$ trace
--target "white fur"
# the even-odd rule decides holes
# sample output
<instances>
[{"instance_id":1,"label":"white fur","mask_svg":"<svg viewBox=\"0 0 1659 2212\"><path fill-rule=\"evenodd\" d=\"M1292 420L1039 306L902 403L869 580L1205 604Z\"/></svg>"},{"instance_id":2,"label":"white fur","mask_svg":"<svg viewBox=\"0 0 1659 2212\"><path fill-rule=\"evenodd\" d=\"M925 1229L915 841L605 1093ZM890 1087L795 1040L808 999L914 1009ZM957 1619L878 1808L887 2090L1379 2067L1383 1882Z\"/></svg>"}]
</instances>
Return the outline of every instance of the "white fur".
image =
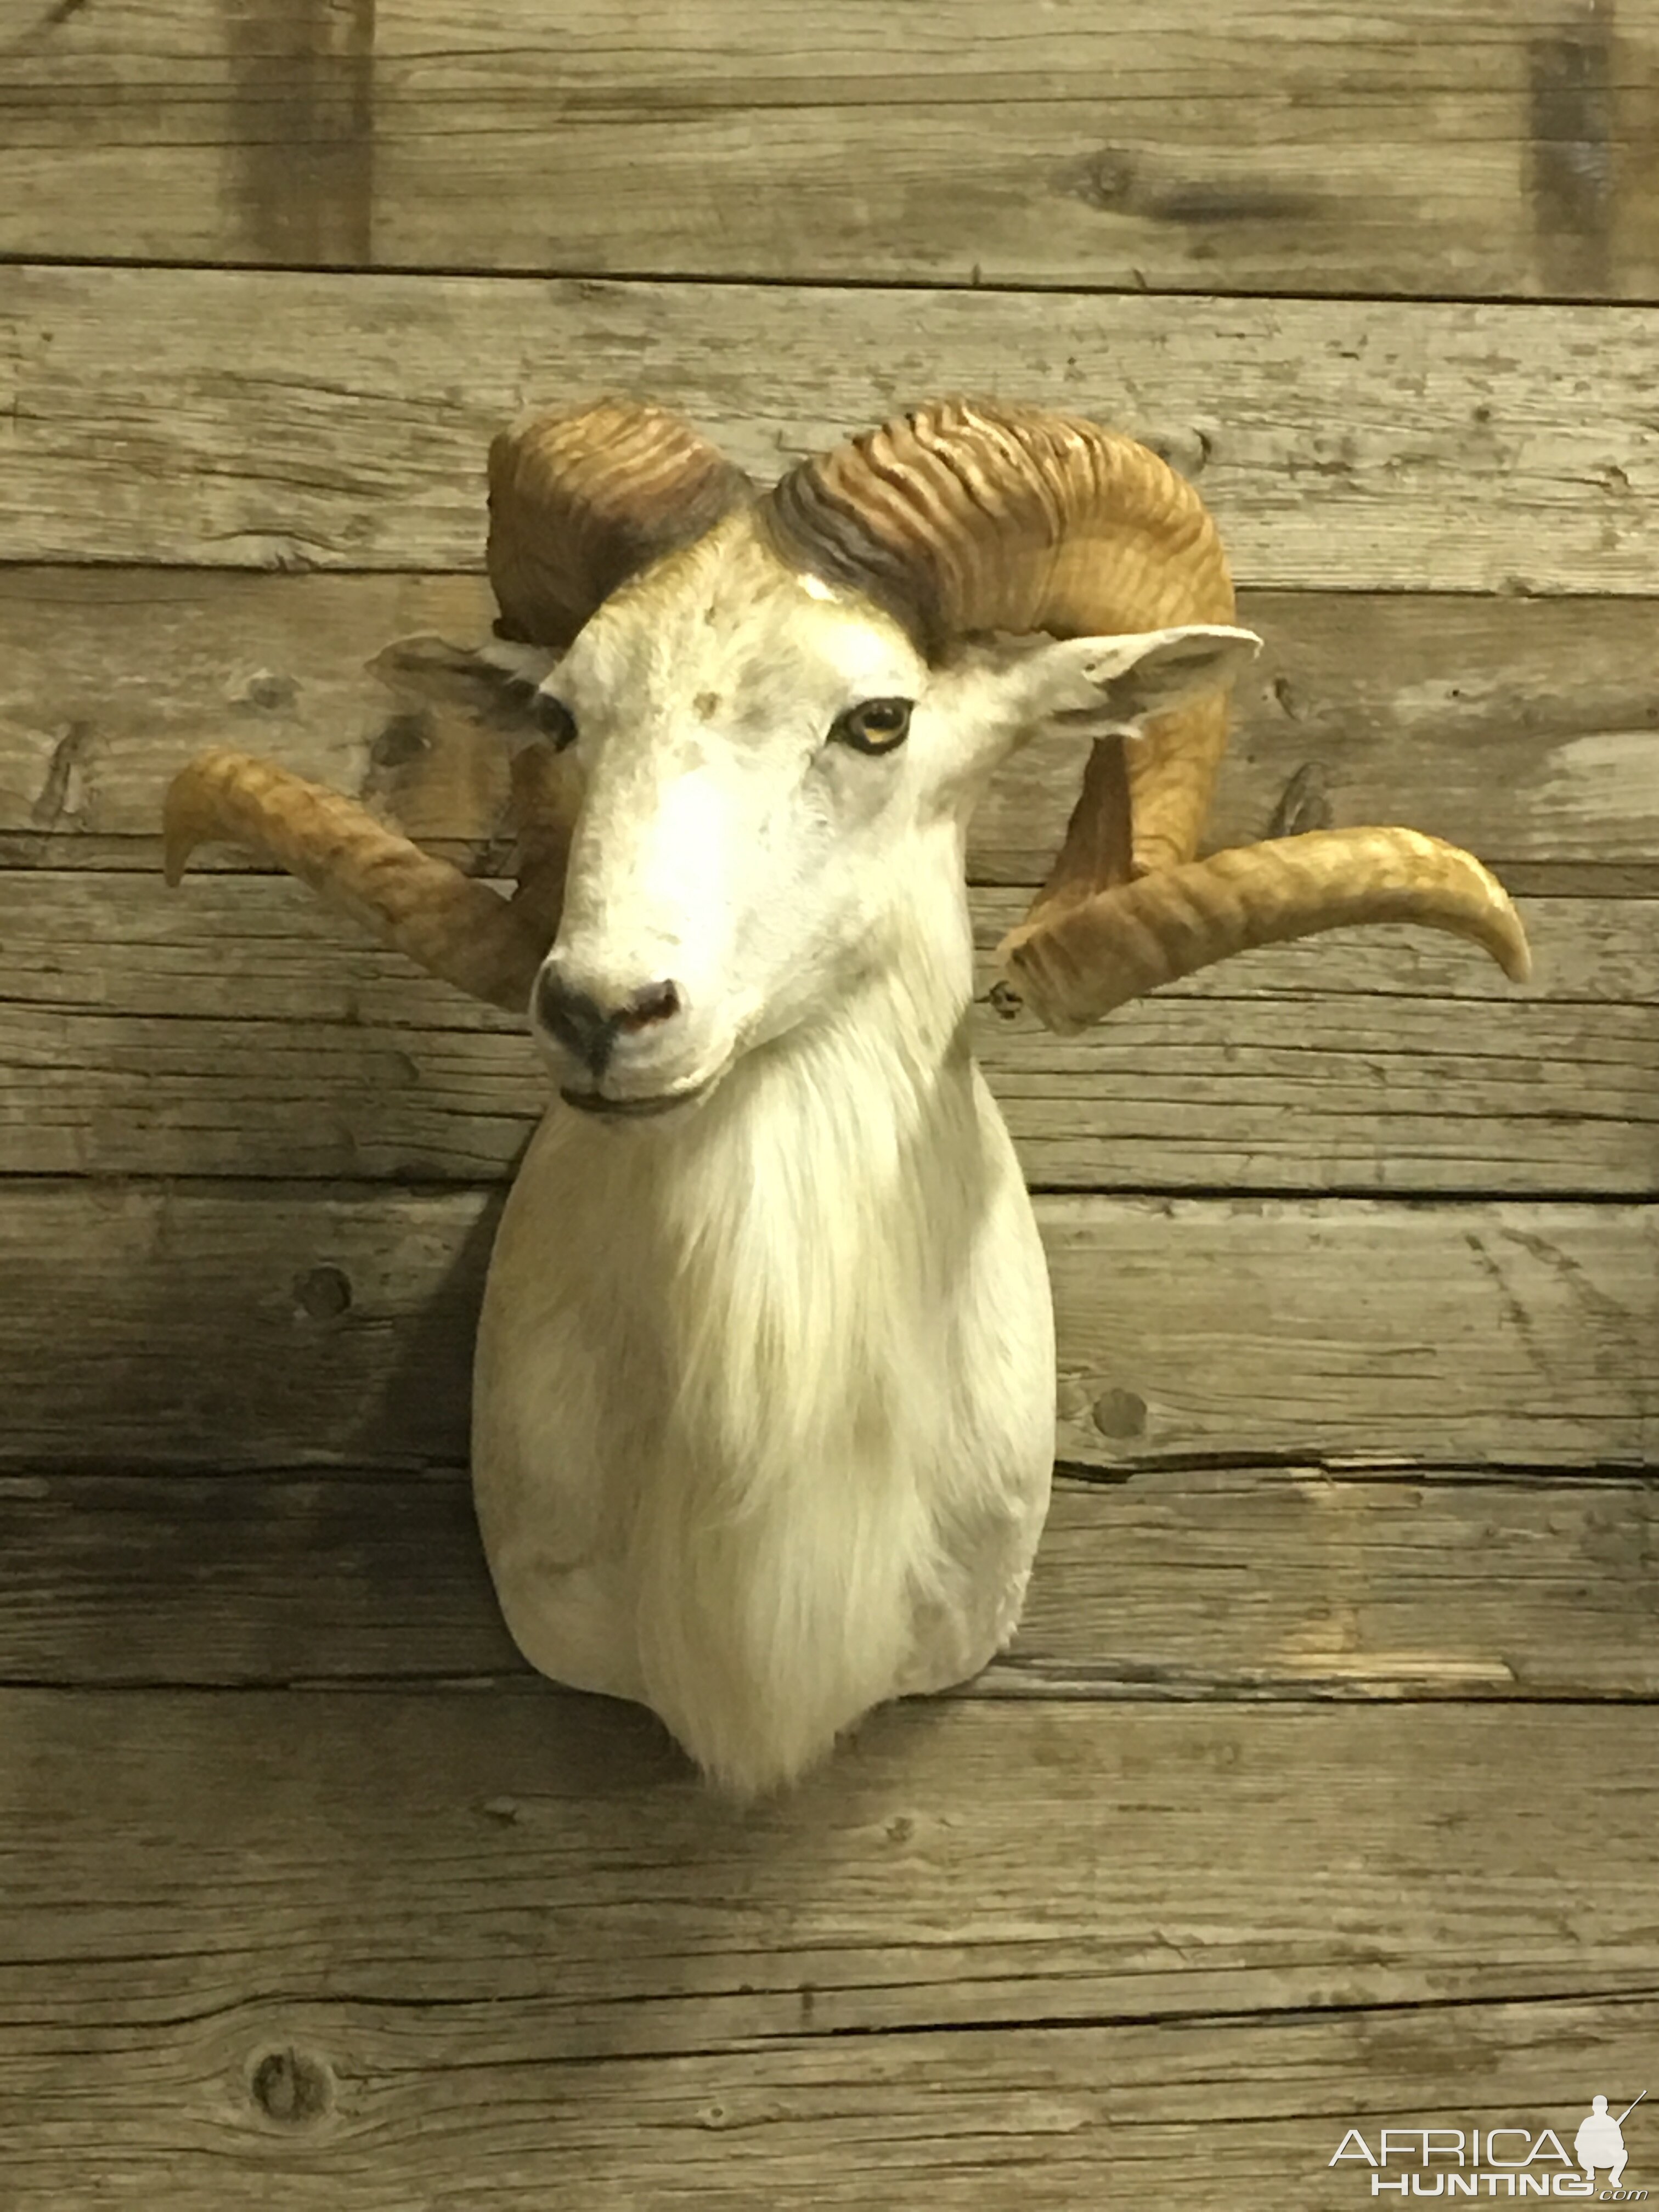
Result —
<instances>
[{"instance_id":1,"label":"white fur","mask_svg":"<svg viewBox=\"0 0 1659 2212\"><path fill-rule=\"evenodd\" d=\"M871 1705L904 1690L936 1688L978 1670L1012 1633L1047 1501L1054 1433L1054 1346L1044 1258L1012 1146L977 1071L959 1047L931 1066L908 1051L904 994L884 980L831 1024L751 1053L708 1103L675 1124L614 1130L562 1112L549 1115L524 1165L501 1231L479 1340L475 1462L483 1532L509 1627L532 1662L556 1678L649 1703L710 1774L744 1795L792 1778Z\"/></svg>"},{"instance_id":2,"label":"white fur","mask_svg":"<svg viewBox=\"0 0 1659 2212\"><path fill-rule=\"evenodd\" d=\"M532 1145L507 1206L489 1279L477 1353L473 1468L483 1534L508 1626L532 1663L562 1681L646 1702L720 1785L745 1796L788 1782L875 1703L975 1673L1012 1635L1048 1499L1054 1440L1054 1328L1043 1255L1012 1146L966 1042L972 965L963 867L967 815L997 760L1054 714L1115 726L1157 706L1127 708L1112 688L1170 649L1170 638L977 647L931 670L885 617L782 570L741 519L606 604L547 683L576 714L586 790L553 969L609 1006L645 983L673 978L682 1010L618 1048L600 1095L618 1101L701 1092L662 1117L616 1122L555 1107ZM843 708L882 696L916 700L908 743L879 758L825 740Z\"/></svg>"}]
</instances>

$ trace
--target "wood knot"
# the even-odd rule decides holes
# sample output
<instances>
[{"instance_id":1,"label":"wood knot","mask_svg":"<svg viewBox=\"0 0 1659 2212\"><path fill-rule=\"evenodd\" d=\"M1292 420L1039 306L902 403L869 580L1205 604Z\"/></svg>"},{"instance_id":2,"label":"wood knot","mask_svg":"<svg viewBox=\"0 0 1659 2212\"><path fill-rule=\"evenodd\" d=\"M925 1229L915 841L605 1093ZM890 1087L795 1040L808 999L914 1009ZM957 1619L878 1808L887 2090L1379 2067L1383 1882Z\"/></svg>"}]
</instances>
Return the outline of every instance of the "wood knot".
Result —
<instances>
[{"instance_id":1,"label":"wood knot","mask_svg":"<svg viewBox=\"0 0 1659 2212\"><path fill-rule=\"evenodd\" d=\"M78 720L70 722L56 742L40 794L31 808L31 826L46 830L55 830L68 813L73 812L78 819L84 812L86 776L94 747L94 732L89 722ZM72 805L71 796L78 790L80 801Z\"/></svg>"},{"instance_id":2,"label":"wood knot","mask_svg":"<svg viewBox=\"0 0 1659 2212\"><path fill-rule=\"evenodd\" d=\"M1216 451L1216 439L1211 428L1194 422L1164 432L1148 432L1140 441L1170 468L1190 481L1201 475L1209 465Z\"/></svg>"},{"instance_id":3,"label":"wood knot","mask_svg":"<svg viewBox=\"0 0 1659 2212\"><path fill-rule=\"evenodd\" d=\"M1330 829L1335 816L1324 765L1316 759L1303 763L1289 779L1271 816L1266 834L1269 841Z\"/></svg>"},{"instance_id":4,"label":"wood knot","mask_svg":"<svg viewBox=\"0 0 1659 2212\"><path fill-rule=\"evenodd\" d=\"M304 2126L316 2123L332 2108L336 2084L331 2070L325 2060L290 2046L266 2052L255 2064L250 2081L250 2093L255 2105L270 2119L285 2126Z\"/></svg>"},{"instance_id":5,"label":"wood knot","mask_svg":"<svg viewBox=\"0 0 1659 2212\"><path fill-rule=\"evenodd\" d=\"M1075 185L1076 196L1089 206L1104 211L1124 208L1131 197L1135 179L1134 165L1127 155L1106 148L1083 165Z\"/></svg>"}]
</instances>

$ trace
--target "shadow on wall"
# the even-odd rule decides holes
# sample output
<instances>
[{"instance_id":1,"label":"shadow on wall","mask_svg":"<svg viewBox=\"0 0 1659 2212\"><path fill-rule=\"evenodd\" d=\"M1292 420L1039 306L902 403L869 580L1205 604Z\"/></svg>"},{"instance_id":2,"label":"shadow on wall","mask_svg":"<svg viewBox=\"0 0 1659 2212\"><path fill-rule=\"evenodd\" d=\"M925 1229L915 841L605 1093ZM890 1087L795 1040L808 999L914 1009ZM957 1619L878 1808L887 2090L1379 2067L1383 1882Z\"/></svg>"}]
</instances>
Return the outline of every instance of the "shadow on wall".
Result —
<instances>
[{"instance_id":1,"label":"shadow on wall","mask_svg":"<svg viewBox=\"0 0 1659 2212\"><path fill-rule=\"evenodd\" d=\"M422 1297L406 1305L394 1340L396 1349L364 1407L359 1440L365 1456L373 1459L401 1458L453 1463L469 1457L472 1359L486 1273L507 1190L504 1188L490 1192L478 1218L465 1230L450 1262L435 1279L427 1275ZM319 1267L312 1279L325 1281L335 1271Z\"/></svg>"}]
</instances>

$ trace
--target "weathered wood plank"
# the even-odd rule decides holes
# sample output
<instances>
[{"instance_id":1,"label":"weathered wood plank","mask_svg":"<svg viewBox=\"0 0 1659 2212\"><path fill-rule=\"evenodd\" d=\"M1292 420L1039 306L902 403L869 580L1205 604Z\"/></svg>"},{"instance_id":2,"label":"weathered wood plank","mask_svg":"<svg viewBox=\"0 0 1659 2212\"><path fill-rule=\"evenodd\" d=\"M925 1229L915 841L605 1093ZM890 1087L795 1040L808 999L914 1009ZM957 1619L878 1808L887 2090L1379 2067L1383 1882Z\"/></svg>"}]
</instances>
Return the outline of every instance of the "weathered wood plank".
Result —
<instances>
[{"instance_id":1,"label":"weathered wood plank","mask_svg":"<svg viewBox=\"0 0 1659 2212\"><path fill-rule=\"evenodd\" d=\"M613 2057L866 2030L1651 1992L1659 1955L1652 1911L1659 1711L1632 1705L1159 1706L933 1700L883 1711L787 1798L736 1811L713 1800L654 1722L637 1708L568 1692L4 1692L0 1836L0 1999L18 2086L52 2081L54 2058L174 2047L217 2051L187 2110L201 2127L260 2045L333 2046L346 2118L395 2058L440 2072L491 2063Z\"/></svg>"},{"instance_id":2,"label":"weathered wood plank","mask_svg":"<svg viewBox=\"0 0 1659 2212\"><path fill-rule=\"evenodd\" d=\"M38 33L0 49L0 250L17 255L936 283L1650 298L1659 288L1653 91L1659 78L1659 15L1651 0L1624 0L1617 16L1547 0L1395 0L1331 16L1311 0L1003 10L983 0L890 7L851 0L830 40L813 20L769 0L710 7L502 4L294 5L294 0L177 0L131 18L101 9L48 10Z\"/></svg>"},{"instance_id":3,"label":"weathered wood plank","mask_svg":"<svg viewBox=\"0 0 1659 2212\"><path fill-rule=\"evenodd\" d=\"M994 1009L993 947L1024 909L1026 893L1001 889L971 895L981 955L974 1042L1012 1128L1028 1180L1036 1187L1656 1194L1659 1182L1659 900L1522 902L1542 981L1524 997L1461 942L1407 930L1346 935L1258 953L1128 1010L1079 1040L1056 1040L1023 1012L1011 1021ZM177 895L148 877L22 871L0 874L0 1158L9 1173L414 1176L463 1180L507 1176L551 1096L550 1078L520 1024L424 977L285 882L252 876L202 876Z\"/></svg>"},{"instance_id":4,"label":"weathered wood plank","mask_svg":"<svg viewBox=\"0 0 1659 2212\"><path fill-rule=\"evenodd\" d=\"M1038 1204L1060 1316L1060 1456L1125 1468L1204 1455L1224 1463L1260 1457L1480 1465L1635 1466L1659 1458L1652 1349L1659 1336L1659 1208L1634 1206L1045 1198ZM377 1193L331 1185L164 1186L97 1182L15 1186L0 1216L0 1454L12 1464L64 1462L235 1466L462 1460L471 1336L499 1194L469 1191Z\"/></svg>"},{"instance_id":5,"label":"weathered wood plank","mask_svg":"<svg viewBox=\"0 0 1659 2212\"><path fill-rule=\"evenodd\" d=\"M0 558L421 569L475 565L480 552L483 459L490 431L526 403L620 386L684 406L744 465L769 475L801 452L936 390L987 391L1102 415L1162 446L1202 479L1245 582L1255 586L1646 593L1654 587L1659 447L1649 398L1659 309L1082 295L999 293L286 273L14 266L0 300Z\"/></svg>"},{"instance_id":6,"label":"weathered wood plank","mask_svg":"<svg viewBox=\"0 0 1659 2212\"><path fill-rule=\"evenodd\" d=\"M1017 1645L963 1695L1151 1699L1659 1698L1659 1498L1644 1478L1416 1480L1343 1478L1307 1469L1145 1473L1105 1486L1063 1479L1057 1487ZM0 1681L46 1686L233 1686L442 1680L527 1674L499 1618L479 1547L464 1470L415 1476L19 1475L0 1479L0 1556L7 1560L5 1606L0 1612Z\"/></svg>"},{"instance_id":7,"label":"weathered wood plank","mask_svg":"<svg viewBox=\"0 0 1659 2212\"><path fill-rule=\"evenodd\" d=\"M500 737L459 713L394 694L365 668L391 639L424 630L467 642L486 635L492 609L483 579L470 575L246 576L211 571L0 569L0 860L67 866L81 856L154 866L161 799L169 774L203 745L230 743L270 754L300 773L365 797L414 836L484 848L500 831L507 785ZM1255 592L1243 594L1240 615L1265 635L1265 655L1236 693L1237 724L1217 805L1217 842L1261 836L1290 777L1314 764L1337 822L1407 820L1466 844L1543 890L1559 863L1650 866L1659 859L1659 693L1650 603ZM982 881L1039 881L1059 842L1075 792L1077 762L1068 745L1042 744L1012 760L976 817L969 860Z\"/></svg>"},{"instance_id":8,"label":"weathered wood plank","mask_svg":"<svg viewBox=\"0 0 1659 2212\"><path fill-rule=\"evenodd\" d=\"M1329 2170L1352 2126L1378 2156L1382 2128L1455 2130L1467 2158L1471 2130L1523 2129L1500 2146L1518 2164L1547 2126L1569 2147L1596 2081L1624 2103L1646 2077L1659 2008L1640 1998L1337 2009L1308 2017L867 2035L663 2057L550 2059L531 2004L495 2004L487 2015L444 2013L441 2054L424 2015L417 2035L386 2006L283 2002L99 2039L89 2051L9 2060L0 2073L15 2212L90 2212L114 2202L221 2212L228 2199L249 2212L405 2212L414 2204L478 2212L539 2212L574 2195L597 2212L768 2212L926 2203L946 2212L988 2212L1013 2202L1049 2212L1098 2212L1103 2203L1152 2203L1170 2174L1195 2212L1324 2212L1370 2201L1370 2172L1354 2153ZM1652 2175L1651 2130L1632 2120L1630 2187ZM1450 2133L1433 2168L1407 2166L1396 2136L1388 2178L1442 2179ZM1562 2171L1549 2144L1526 2179ZM1500 2189L1516 2175L1486 2166Z\"/></svg>"}]
</instances>

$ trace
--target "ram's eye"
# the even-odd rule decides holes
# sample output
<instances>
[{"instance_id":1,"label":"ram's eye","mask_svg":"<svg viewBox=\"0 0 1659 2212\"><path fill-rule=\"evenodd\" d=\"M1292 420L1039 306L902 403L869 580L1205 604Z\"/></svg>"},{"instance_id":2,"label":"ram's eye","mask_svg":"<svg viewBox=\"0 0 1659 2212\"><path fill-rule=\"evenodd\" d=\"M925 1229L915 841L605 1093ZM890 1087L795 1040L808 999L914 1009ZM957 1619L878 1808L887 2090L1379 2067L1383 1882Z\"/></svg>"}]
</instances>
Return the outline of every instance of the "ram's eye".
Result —
<instances>
[{"instance_id":1,"label":"ram's eye","mask_svg":"<svg viewBox=\"0 0 1659 2212\"><path fill-rule=\"evenodd\" d=\"M563 750L575 741L578 732L574 717L571 710L562 701L546 692L538 690L532 702L532 717L538 729L555 750Z\"/></svg>"},{"instance_id":2,"label":"ram's eye","mask_svg":"<svg viewBox=\"0 0 1659 2212\"><path fill-rule=\"evenodd\" d=\"M830 738L866 753L883 753L895 749L908 736L913 702L902 698L878 698L864 702L842 712L831 726Z\"/></svg>"}]
</instances>

